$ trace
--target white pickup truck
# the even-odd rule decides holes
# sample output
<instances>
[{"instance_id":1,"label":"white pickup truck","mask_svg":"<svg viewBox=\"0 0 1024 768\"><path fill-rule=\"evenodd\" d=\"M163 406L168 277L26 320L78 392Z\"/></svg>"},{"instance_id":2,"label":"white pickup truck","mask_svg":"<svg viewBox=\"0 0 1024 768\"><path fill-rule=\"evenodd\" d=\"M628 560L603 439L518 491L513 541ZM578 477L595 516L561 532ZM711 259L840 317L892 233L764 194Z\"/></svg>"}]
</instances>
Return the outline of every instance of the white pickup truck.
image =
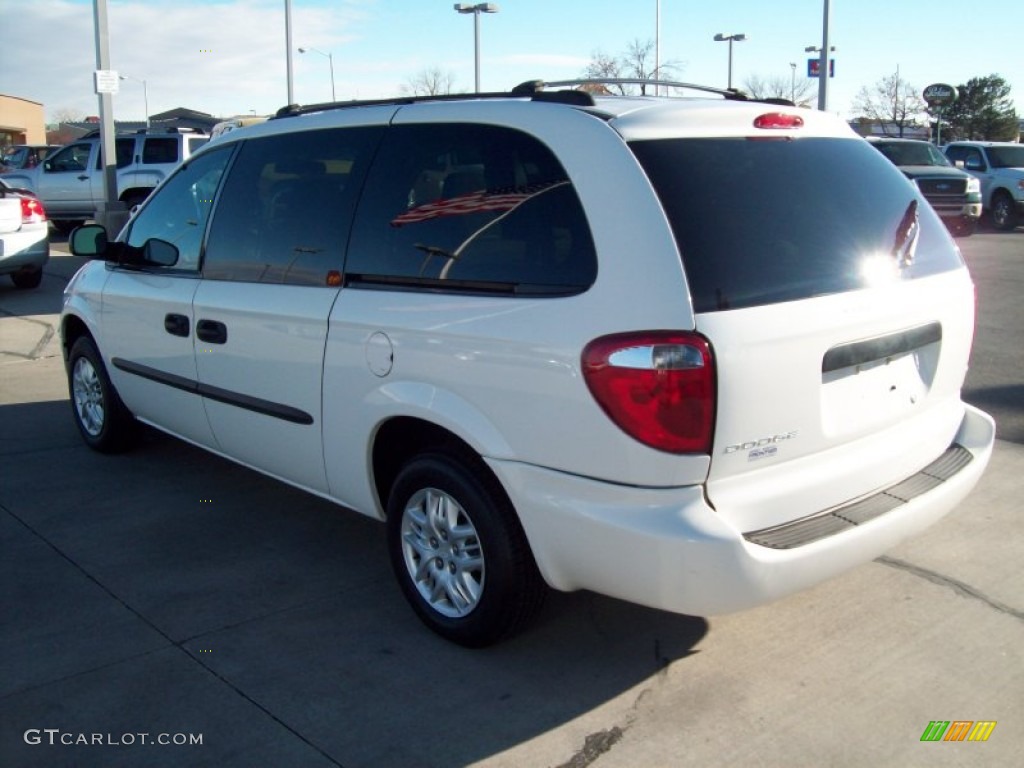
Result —
<instances>
[{"instance_id":1,"label":"white pickup truck","mask_svg":"<svg viewBox=\"0 0 1024 768\"><path fill-rule=\"evenodd\" d=\"M91 134L54 151L37 167L0 174L9 185L29 189L42 201L51 220L58 229L68 231L94 216L103 197L101 142L99 136ZM148 195L176 166L209 140L206 134L173 130L159 132L149 131L117 136L115 140L117 195L129 208L142 202Z\"/></svg>"},{"instance_id":2,"label":"white pickup truck","mask_svg":"<svg viewBox=\"0 0 1024 768\"><path fill-rule=\"evenodd\" d=\"M1011 142L961 141L948 144L944 151L949 160L980 180L984 209L990 212L994 226L1002 230L1013 230L1024 221L1024 145Z\"/></svg>"}]
</instances>

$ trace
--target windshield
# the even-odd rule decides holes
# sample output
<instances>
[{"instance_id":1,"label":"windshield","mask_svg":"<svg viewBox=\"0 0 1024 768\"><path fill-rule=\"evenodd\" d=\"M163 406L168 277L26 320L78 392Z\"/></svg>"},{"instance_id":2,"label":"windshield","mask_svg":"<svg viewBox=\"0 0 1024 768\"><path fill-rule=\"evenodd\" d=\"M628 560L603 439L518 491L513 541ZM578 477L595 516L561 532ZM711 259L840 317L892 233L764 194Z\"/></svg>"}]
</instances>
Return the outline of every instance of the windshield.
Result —
<instances>
[{"instance_id":1,"label":"windshield","mask_svg":"<svg viewBox=\"0 0 1024 768\"><path fill-rule=\"evenodd\" d=\"M871 142L873 146L898 166L949 166L952 164L932 145L925 142Z\"/></svg>"},{"instance_id":2,"label":"windshield","mask_svg":"<svg viewBox=\"0 0 1024 768\"><path fill-rule=\"evenodd\" d=\"M992 167L999 168L1024 168L1024 145L1016 146L988 147L988 153Z\"/></svg>"},{"instance_id":3,"label":"windshield","mask_svg":"<svg viewBox=\"0 0 1024 768\"><path fill-rule=\"evenodd\" d=\"M757 306L871 287L882 271L906 279L953 269L962 261L936 214L899 170L861 139L805 138L794 140L756 140L740 139L676 139L633 141L630 145L658 193L676 238L697 313Z\"/></svg>"}]
</instances>

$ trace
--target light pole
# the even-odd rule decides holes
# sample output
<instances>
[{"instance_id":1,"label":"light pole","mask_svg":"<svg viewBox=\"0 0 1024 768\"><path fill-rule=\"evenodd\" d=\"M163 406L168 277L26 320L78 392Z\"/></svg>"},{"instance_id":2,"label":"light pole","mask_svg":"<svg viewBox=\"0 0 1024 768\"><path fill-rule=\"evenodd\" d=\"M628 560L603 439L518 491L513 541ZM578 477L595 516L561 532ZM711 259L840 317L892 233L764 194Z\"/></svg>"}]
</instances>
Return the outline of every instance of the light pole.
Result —
<instances>
[{"instance_id":1,"label":"light pole","mask_svg":"<svg viewBox=\"0 0 1024 768\"><path fill-rule=\"evenodd\" d=\"M795 82L797 63L793 62L790 62L791 72L791 100L795 105Z\"/></svg>"},{"instance_id":2,"label":"light pole","mask_svg":"<svg viewBox=\"0 0 1024 768\"><path fill-rule=\"evenodd\" d=\"M500 7L495 3L478 3L474 4L466 3L457 3L452 7L460 14L474 14L474 52L475 74L475 92L480 93L480 35L479 18L481 13L497 13Z\"/></svg>"},{"instance_id":3,"label":"light pole","mask_svg":"<svg viewBox=\"0 0 1024 768\"><path fill-rule=\"evenodd\" d=\"M336 101L334 72L333 65L333 57L332 53L326 53L315 48L309 47L299 47L298 50L301 53L314 52L329 58L331 80L332 102Z\"/></svg>"},{"instance_id":4,"label":"light pole","mask_svg":"<svg viewBox=\"0 0 1024 768\"><path fill-rule=\"evenodd\" d=\"M739 42L747 39L746 34L740 33L726 35L719 33L714 36L714 41L728 41L729 45L728 60L728 88L732 90L733 51L732 47L734 41Z\"/></svg>"},{"instance_id":5,"label":"light pole","mask_svg":"<svg viewBox=\"0 0 1024 768\"><path fill-rule=\"evenodd\" d=\"M825 111L827 104L827 99L828 81L830 73L830 67L829 56L824 52L826 48L817 46L807 46L804 50L808 53L816 53L820 54L818 74L819 80L819 89L818 110ZM832 52L836 51L836 46L829 46L827 51Z\"/></svg>"},{"instance_id":6,"label":"light pole","mask_svg":"<svg viewBox=\"0 0 1024 768\"><path fill-rule=\"evenodd\" d=\"M147 130L150 126L150 121L148 105L148 96L147 81L144 79L135 78L135 77L122 74L119 74L119 80L130 80L141 83L143 87L144 98L145 120Z\"/></svg>"},{"instance_id":7,"label":"light pole","mask_svg":"<svg viewBox=\"0 0 1024 768\"><path fill-rule=\"evenodd\" d=\"M820 49L819 82L818 109L824 112L827 108L830 70L829 63L829 52L835 48L830 45L830 27L831 5L830 0L823 0L823 10L822 41Z\"/></svg>"}]
</instances>

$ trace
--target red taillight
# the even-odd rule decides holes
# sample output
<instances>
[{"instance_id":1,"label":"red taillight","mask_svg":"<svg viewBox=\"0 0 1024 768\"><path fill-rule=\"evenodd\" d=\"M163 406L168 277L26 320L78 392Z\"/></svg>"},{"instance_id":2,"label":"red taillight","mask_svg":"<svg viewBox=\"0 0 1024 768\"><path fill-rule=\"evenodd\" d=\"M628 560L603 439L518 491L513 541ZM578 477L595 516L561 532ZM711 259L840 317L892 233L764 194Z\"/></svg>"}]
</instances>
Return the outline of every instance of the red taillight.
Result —
<instances>
[{"instance_id":1,"label":"red taillight","mask_svg":"<svg viewBox=\"0 0 1024 768\"><path fill-rule=\"evenodd\" d=\"M43 205L38 199L22 197L21 201L22 223L24 224L44 222L47 219Z\"/></svg>"},{"instance_id":2,"label":"red taillight","mask_svg":"<svg viewBox=\"0 0 1024 768\"><path fill-rule=\"evenodd\" d=\"M773 112L760 115L754 120L753 124L755 128L764 129L788 129L799 128L804 125L804 121L802 117L794 114L778 112Z\"/></svg>"},{"instance_id":3,"label":"red taillight","mask_svg":"<svg viewBox=\"0 0 1024 768\"><path fill-rule=\"evenodd\" d=\"M671 453L710 453L712 442L716 394L714 363L709 343L698 334L687 332L638 332L601 337L588 344L582 353L582 367L585 380L593 396L616 425L628 434L648 446Z\"/></svg>"}]
</instances>

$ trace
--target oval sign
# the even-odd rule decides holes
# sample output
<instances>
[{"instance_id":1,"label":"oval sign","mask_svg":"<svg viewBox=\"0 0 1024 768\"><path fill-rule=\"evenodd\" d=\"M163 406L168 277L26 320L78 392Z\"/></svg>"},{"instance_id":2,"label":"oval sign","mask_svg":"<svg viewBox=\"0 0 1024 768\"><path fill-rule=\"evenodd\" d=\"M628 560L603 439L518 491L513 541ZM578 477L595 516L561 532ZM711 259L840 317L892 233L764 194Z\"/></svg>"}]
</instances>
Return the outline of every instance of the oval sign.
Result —
<instances>
[{"instance_id":1,"label":"oval sign","mask_svg":"<svg viewBox=\"0 0 1024 768\"><path fill-rule=\"evenodd\" d=\"M938 107L947 106L954 103L958 97L958 93L956 88L947 84L938 83L927 86L924 90L922 95L927 104L931 107Z\"/></svg>"}]
</instances>

